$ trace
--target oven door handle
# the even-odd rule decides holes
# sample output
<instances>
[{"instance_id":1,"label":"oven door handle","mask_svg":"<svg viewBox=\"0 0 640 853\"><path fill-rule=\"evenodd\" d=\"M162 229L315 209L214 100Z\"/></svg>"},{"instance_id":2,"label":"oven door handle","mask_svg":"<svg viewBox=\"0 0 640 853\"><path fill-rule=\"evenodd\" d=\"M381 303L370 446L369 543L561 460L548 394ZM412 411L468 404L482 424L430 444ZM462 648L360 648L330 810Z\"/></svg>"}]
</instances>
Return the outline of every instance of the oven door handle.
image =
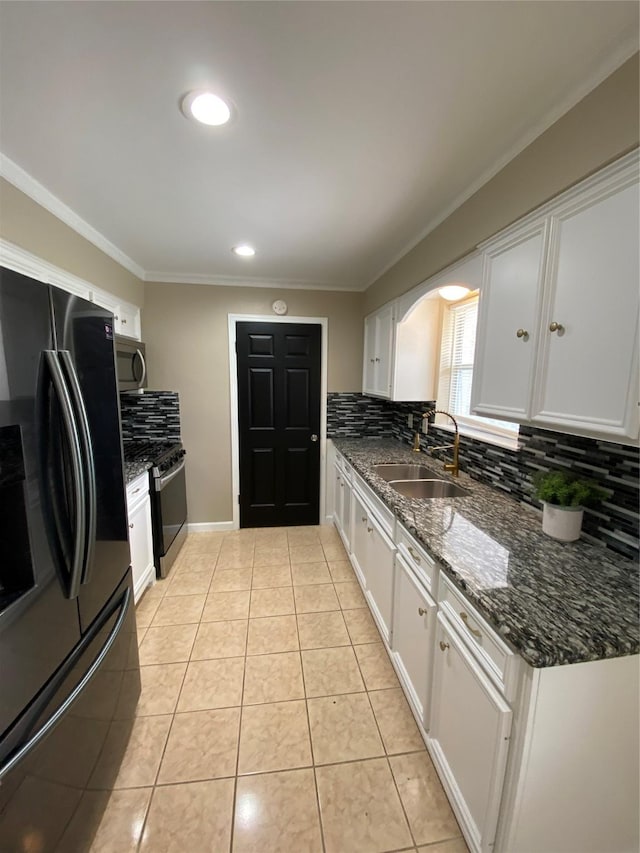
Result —
<instances>
[{"instance_id":1,"label":"oven door handle","mask_svg":"<svg viewBox=\"0 0 640 853\"><path fill-rule=\"evenodd\" d=\"M155 491L158 492L160 491L167 485L184 469L186 462L184 459L178 466L169 473L163 477L159 478L155 478Z\"/></svg>"}]
</instances>

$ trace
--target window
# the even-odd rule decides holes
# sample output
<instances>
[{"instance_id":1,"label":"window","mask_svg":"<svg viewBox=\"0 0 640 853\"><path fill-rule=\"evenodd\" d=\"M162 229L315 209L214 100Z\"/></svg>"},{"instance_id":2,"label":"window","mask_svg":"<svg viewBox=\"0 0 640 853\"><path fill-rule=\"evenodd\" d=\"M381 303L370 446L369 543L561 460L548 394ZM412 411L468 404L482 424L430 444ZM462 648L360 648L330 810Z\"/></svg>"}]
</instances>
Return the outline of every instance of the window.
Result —
<instances>
[{"instance_id":1,"label":"window","mask_svg":"<svg viewBox=\"0 0 640 853\"><path fill-rule=\"evenodd\" d=\"M470 410L478 305L479 299L477 293L462 301L448 304L444 307L440 356L440 367L437 399L439 408L447 410L457 418L461 434L516 449L519 424L471 415ZM438 415L435 424L446 429L452 427L447 417Z\"/></svg>"}]
</instances>

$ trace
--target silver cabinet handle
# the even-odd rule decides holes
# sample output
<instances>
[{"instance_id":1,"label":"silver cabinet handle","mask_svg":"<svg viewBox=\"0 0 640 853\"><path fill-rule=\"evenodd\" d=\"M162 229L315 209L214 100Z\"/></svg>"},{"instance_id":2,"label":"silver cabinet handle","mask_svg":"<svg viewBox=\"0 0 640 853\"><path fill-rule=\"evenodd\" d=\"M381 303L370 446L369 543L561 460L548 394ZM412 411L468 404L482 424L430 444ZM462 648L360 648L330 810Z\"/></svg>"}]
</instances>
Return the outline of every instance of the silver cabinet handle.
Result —
<instances>
[{"instance_id":1,"label":"silver cabinet handle","mask_svg":"<svg viewBox=\"0 0 640 853\"><path fill-rule=\"evenodd\" d=\"M564 326L561 324L554 321L550 323L549 330L551 332L558 332L560 333L564 331Z\"/></svg>"},{"instance_id":2,"label":"silver cabinet handle","mask_svg":"<svg viewBox=\"0 0 640 853\"><path fill-rule=\"evenodd\" d=\"M516 337L520 339L528 340L529 336L529 334L527 330L521 328L519 329L518 329L516 333Z\"/></svg>"},{"instance_id":3,"label":"silver cabinet handle","mask_svg":"<svg viewBox=\"0 0 640 853\"><path fill-rule=\"evenodd\" d=\"M408 546L408 551L413 560L417 563L420 564L420 559L419 555L415 552L412 546Z\"/></svg>"},{"instance_id":4,"label":"silver cabinet handle","mask_svg":"<svg viewBox=\"0 0 640 853\"><path fill-rule=\"evenodd\" d=\"M317 442L318 440L318 435L316 434L312 434L311 437L311 441L313 442Z\"/></svg>"},{"instance_id":5,"label":"silver cabinet handle","mask_svg":"<svg viewBox=\"0 0 640 853\"><path fill-rule=\"evenodd\" d=\"M474 637L482 638L482 635L480 631L471 627L468 623L469 618L467 613L461 610L460 616L465 626Z\"/></svg>"}]
</instances>

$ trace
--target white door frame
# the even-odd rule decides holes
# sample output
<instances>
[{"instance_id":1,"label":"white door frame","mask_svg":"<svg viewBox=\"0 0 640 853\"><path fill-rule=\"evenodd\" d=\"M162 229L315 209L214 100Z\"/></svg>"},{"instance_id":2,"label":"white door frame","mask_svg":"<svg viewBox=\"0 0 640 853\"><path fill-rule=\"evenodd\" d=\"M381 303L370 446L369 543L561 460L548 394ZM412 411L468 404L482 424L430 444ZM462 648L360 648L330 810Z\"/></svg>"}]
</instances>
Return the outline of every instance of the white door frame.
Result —
<instances>
[{"instance_id":1,"label":"white door frame","mask_svg":"<svg viewBox=\"0 0 640 853\"><path fill-rule=\"evenodd\" d=\"M328 317L312 317L228 314L228 324L230 383L230 411L232 478L232 503L233 529L239 529L239 453L237 360L236 345L236 323L241 322L253 322L303 324L320 324L322 331L321 351L320 426L320 487L318 524L325 518L326 484L326 414L328 349Z\"/></svg>"}]
</instances>

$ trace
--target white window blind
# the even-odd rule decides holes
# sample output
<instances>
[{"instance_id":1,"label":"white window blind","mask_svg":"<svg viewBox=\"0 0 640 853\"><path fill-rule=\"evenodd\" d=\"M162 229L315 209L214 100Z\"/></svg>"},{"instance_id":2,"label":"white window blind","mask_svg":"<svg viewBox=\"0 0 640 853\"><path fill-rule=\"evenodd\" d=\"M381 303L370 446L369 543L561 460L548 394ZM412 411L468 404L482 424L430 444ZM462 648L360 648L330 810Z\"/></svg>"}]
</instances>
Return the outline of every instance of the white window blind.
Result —
<instances>
[{"instance_id":1,"label":"white window blind","mask_svg":"<svg viewBox=\"0 0 640 853\"><path fill-rule=\"evenodd\" d=\"M478 309L478 296L476 295L461 302L448 305L444 312L441 342L439 382L437 399L439 408L444 409L454 415L459 422L460 432L480 439L491 440L513 448L517 447L518 424L471 415L470 410ZM447 429L448 420L442 416L437 416L436 423Z\"/></svg>"}]
</instances>

